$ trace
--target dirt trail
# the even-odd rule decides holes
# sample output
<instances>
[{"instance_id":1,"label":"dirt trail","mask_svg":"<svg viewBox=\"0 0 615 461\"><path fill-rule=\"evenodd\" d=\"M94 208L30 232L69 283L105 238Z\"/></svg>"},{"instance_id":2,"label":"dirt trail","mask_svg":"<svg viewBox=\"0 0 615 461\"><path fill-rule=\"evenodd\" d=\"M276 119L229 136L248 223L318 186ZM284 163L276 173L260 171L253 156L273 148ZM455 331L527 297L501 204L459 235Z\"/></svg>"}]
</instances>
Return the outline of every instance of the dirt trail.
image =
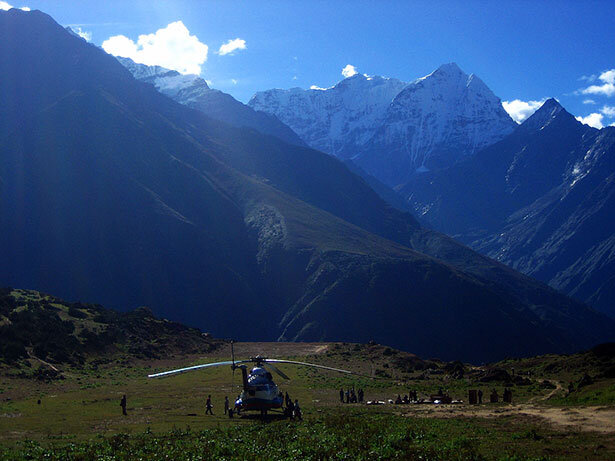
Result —
<instances>
[{"instance_id":1,"label":"dirt trail","mask_svg":"<svg viewBox=\"0 0 615 461\"><path fill-rule=\"evenodd\" d=\"M571 408L537 407L520 408L519 413L534 416L540 417L557 426L561 426L567 428L572 428L583 431L592 431L604 433L611 433L615 432L615 409L611 408L610 407L575 407Z\"/></svg>"},{"instance_id":2,"label":"dirt trail","mask_svg":"<svg viewBox=\"0 0 615 461\"><path fill-rule=\"evenodd\" d=\"M527 402L529 403L533 403L537 401L543 402L548 400L552 397L558 392L564 389L560 382L557 381L555 382L556 388L554 389L546 395L544 396L540 396L534 397Z\"/></svg>"},{"instance_id":3,"label":"dirt trail","mask_svg":"<svg viewBox=\"0 0 615 461\"><path fill-rule=\"evenodd\" d=\"M517 405L491 407L487 406L447 405L438 406L434 405L417 407L405 415L410 416L416 416L450 418L462 416L468 417L493 418L516 415L541 419L559 429L572 429L580 431L590 431L604 433L615 433L615 408L599 406L577 407L549 407L530 404L521 404Z\"/></svg>"}]
</instances>

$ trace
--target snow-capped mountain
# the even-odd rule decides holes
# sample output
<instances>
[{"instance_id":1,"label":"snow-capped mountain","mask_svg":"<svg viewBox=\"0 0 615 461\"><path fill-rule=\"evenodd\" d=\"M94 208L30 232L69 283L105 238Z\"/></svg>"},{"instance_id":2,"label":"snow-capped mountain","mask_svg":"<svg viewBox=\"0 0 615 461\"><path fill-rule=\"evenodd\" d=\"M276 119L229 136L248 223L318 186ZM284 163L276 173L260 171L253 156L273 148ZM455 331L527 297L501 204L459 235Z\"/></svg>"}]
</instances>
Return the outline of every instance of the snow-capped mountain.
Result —
<instances>
[{"instance_id":1,"label":"snow-capped mountain","mask_svg":"<svg viewBox=\"0 0 615 461\"><path fill-rule=\"evenodd\" d=\"M272 90L256 93L249 103L252 108L275 115L294 130L310 146L343 158L350 158L369 173L392 187L404 182L414 173L445 167L501 139L512 131L516 125L502 107L501 102L477 76L465 74L455 63L442 65L433 73L409 83L396 80L357 74L343 80L332 88L303 90L298 88L287 90Z\"/></svg>"},{"instance_id":2,"label":"snow-capped mountain","mask_svg":"<svg viewBox=\"0 0 615 461\"><path fill-rule=\"evenodd\" d=\"M549 99L530 117L505 138L464 161L445 169L415 176L399 191L430 226L451 235L482 253L528 275L548 283L553 287L590 304L595 308L615 317L615 147L615 127L608 127L598 130L581 123L554 99Z\"/></svg>"},{"instance_id":3,"label":"snow-capped mountain","mask_svg":"<svg viewBox=\"0 0 615 461\"><path fill-rule=\"evenodd\" d=\"M272 135L296 145L306 145L295 132L283 123L274 115L256 111L235 99L229 94L210 88L205 80L197 75L183 75L176 71L159 66L149 66L137 63L128 58L117 57L118 61L131 72L136 79L153 85L162 93L180 103L201 111L215 119L220 120L235 126L252 128L262 133Z\"/></svg>"},{"instance_id":4,"label":"snow-capped mountain","mask_svg":"<svg viewBox=\"0 0 615 461\"><path fill-rule=\"evenodd\" d=\"M340 158L352 158L367 144L383 121L388 107L395 97L408 84L397 79L377 77L368 77L360 74L356 74L343 80L333 87L327 89L315 88L305 90L297 87L288 90L276 89L256 93L248 104L253 109L273 114L290 126L311 147L334 155Z\"/></svg>"}]
</instances>

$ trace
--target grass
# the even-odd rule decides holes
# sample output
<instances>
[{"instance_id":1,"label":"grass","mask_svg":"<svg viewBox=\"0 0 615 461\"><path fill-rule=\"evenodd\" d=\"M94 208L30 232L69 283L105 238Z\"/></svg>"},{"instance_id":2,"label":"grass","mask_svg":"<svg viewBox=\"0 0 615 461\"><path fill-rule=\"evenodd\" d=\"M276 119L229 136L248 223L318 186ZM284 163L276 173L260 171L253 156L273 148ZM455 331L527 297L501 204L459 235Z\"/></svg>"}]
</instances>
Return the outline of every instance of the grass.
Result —
<instances>
[{"instance_id":1,"label":"grass","mask_svg":"<svg viewBox=\"0 0 615 461\"><path fill-rule=\"evenodd\" d=\"M468 388L482 388L486 398L492 386L502 392L503 384L478 384L471 373L462 379L453 379L438 370L409 372L395 368L390 355L378 353L375 347L337 344L318 354L299 352L313 346L297 344L263 344L237 343L235 351L240 358L261 352L271 356L321 363L367 373L373 369L385 369L395 378L377 380L280 365L291 380L276 379L281 389L300 401L306 418L303 422L271 421L266 423L251 419L229 419L221 413L224 396L232 398L238 394L241 378L225 366L158 380L146 379L148 373L199 363L228 359L226 351L215 350L205 354L157 360L117 358L62 368L64 379L47 382L34 379L33 367L0 369L0 459L252 459L479 459L512 460L531 459L615 459L615 441L610 434L577 431L571 427L553 427L540 418L512 412L503 404L474 407L463 405L436 408L428 405L385 406L339 405L339 387L364 388L366 400L385 400L415 389L424 397L441 388L448 390L454 398L466 399ZM537 402L545 408L562 405L570 407L602 403L614 405L613 380L598 379L567 397L559 390L551 399ZM545 398L552 391L537 384L545 377L561 383L556 373L542 376L534 369L532 385L513 387L515 403ZM208 394L212 394L215 416L204 416L204 402ZM118 402L124 393L128 398L128 416L122 416Z\"/></svg>"},{"instance_id":2,"label":"grass","mask_svg":"<svg viewBox=\"0 0 615 461\"><path fill-rule=\"evenodd\" d=\"M196 429L186 426L159 433L149 430L138 433L121 433L80 441L55 437L42 442L25 441L11 447L0 448L0 459L90 460L141 459L167 459L182 460L205 459L337 459L370 459L477 460L490 459L507 460L580 459L597 456L607 459L615 454L612 444L607 448L593 435L577 437L534 427L528 429L521 423L492 424L486 421L474 419L434 419L408 418L386 412L368 412L364 409L346 408L340 411L312 414L303 422L275 421L271 422L229 423L212 428Z\"/></svg>"}]
</instances>

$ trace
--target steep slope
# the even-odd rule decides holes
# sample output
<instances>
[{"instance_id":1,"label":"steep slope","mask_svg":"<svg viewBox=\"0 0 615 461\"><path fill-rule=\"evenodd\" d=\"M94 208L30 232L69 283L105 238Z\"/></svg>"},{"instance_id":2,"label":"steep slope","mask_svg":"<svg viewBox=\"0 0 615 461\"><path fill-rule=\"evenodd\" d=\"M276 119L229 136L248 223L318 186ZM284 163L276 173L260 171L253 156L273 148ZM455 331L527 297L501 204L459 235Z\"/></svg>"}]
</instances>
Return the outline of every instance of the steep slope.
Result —
<instances>
[{"instance_id":1,"label":"steep slope","mask_svg":"<svg viewBox=\"0 0 615 461\"><path fill-rule=\"evenodd\" d=\"M542 351L571 351L613 336L615 323L550 289L479 256L439 234L422 230L411 216L388 207L367 185L333 157L248 130L234 128L179 104L132 77L114 58L70 35L43 13L12 10L0 13L0 82L5 100L0 106L0 235L0 251L9 263L0 266L0 279L5 285L30 286L68 298L97 299L114 308L147 304L159 315L206 327L216 335L250 339L368 338L428 355L479 361ZM410 249L410 244L440 255L458 267Z\"/></svg>"},{"instance_id":2,"label":"steep slope","mask_svg":"<svg viewBox=\"0 0 615 461\"><path fill-rule=\"evenodd\" d=\"M294 131L274 116L260 111L256 111L235 99L229 94L210 88L205 80L196 75L182 75L175 71L158 66L150 66L136 63L128 58L118 57L119 62L127 68L136 79L153 85L162 93L170 97L179 103L198 110L215 119L223 121L234 126L252 128L264 134L275 136L289 143L303 146L305 144Z\"/></svg>"},{"instance_id":3,"label":"steep slope","mask_svg":"<svg viewBox=\"0 0 615 461\"><path fill-rule=\"evenodd\" d=\"M615 128L606 128L597 133L591 133L572 154L575 161L565 172L563 182L529 205L510 215L502 229L495 234L473 243L478 250L497 258L514 268L547 282L551 285L615 317L615 189Z\"/></svg>"},{"instance_id":4,"label":"steep slope","mask_svg":"<svg viewBox=\"0 0 615 461\"><path fill-rule=\"evenodd\" d=\"M597 130L580 123L555 100L550 99L511 135L468 160L445 170L414 178L401 191L424 219L436 228L457 236L477 250L514 268L539 279L582 300L611 315L615 315L615 294L612 289L614 223L612 216L612 178L615 173L613 138L613 128Z\"/></svg>"},{"instance_id":5,"label":"steep slope","mask_svg":"<svg viewBox=\"0 0 615 461\"><path fill-rule=\"evenodd\" d=\"M271 90L255 94L249 103L250 107L273 114L296 131L310 146L342 158L351 158L368 173L391 187L404 182L416 173L448 166L486 146L501 139L512 131L515 125L503 108L500 101L477 76L464 74L455 63L442 66L432 73L411 83L357 74L342 81L332 88L307 90L296 88L289 90Z\"/></svg>"},{"instance_id":6,"label":"steep slope","mask_svg":"<svg viewBox=\"0 0 615 461\"><path fill-rule=\"evenodd\" d=\"M553 99L547 102L510 135L501 141L483 150L467 160L442 171L429 172L412 178L400 191L421 217L435 228L468 241L471 235L483 235L497 230L511 213L529 204L561 182L564 171L572 161L570 154L584 136L595 130L578 122Z\"/></svg>"}]
</instances>

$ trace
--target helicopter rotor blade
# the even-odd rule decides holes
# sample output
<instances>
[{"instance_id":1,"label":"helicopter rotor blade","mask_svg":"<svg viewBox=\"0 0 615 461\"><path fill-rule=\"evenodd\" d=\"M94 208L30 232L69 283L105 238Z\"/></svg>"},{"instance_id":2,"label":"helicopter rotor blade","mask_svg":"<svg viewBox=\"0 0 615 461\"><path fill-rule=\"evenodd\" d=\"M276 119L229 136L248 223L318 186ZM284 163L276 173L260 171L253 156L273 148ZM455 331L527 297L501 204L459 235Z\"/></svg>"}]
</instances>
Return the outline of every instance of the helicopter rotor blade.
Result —
<instances>
[{"instance_id":1,"label":"helicopter rotor blade","mask_svg":"<svg viewBox=\"0 0 615 461\"><path fill-rule=\"evenodd\" d=\"M347 374L351 374L355 375L368 377L373 378L370 376L345 370L316 364L302 362L285 360L279 359L267 359L262 362L267 363L273 362L276 363L285 363L297 365L307 366L329 370Z\"/></svg>"},{"instance_id":2,"label":"helicopter rotor blade","mask_svg":"<svg viewBox=\"0 0 615 461\"><path fill-rule=\"evenodd\" d=\"M220 362L203 364L189 367L172 370L167 371L154 374L148 375L148 378L155 378L164 377L168 376L182 373L196 370L204 368L219 366L232 365L240 362L226 361L224 362Z\"/></svg>"},{"instance_id":3,"label":"helicopter rotor blade","mask_svg":"<svg viewBox=\"0 0 615 461\"><path fill-rule=\"evenodd\" d=\"M275 372L283 378L287 380L290 380L290 378L284 373L268 361L263 364L266 368L269 368Z\"/></svg>"}]
</instances>

